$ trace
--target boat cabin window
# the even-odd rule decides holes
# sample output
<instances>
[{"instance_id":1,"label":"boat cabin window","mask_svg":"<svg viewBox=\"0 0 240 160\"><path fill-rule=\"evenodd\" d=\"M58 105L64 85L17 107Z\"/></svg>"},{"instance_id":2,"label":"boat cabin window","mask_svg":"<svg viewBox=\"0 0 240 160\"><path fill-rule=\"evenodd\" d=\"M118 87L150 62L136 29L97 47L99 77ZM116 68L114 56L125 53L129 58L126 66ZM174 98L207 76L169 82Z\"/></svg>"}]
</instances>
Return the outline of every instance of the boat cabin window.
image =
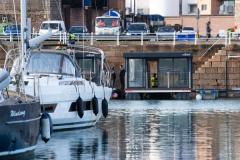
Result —
<instances>
[{"instance_id":1,"label":"boat cabin window","mask_svg":"<svg viewBox=\"0 0 240 160\"><path fill-rule=\"evenodd\" d=\"M78 58L77 61L78 64L81 69L81 71L84 77L88 80L90 80L90 76L92 81L98 84L100 83L100 77L101 63L101 59L96 58L92 57L90 58Z\"/></svg>"},{"instance_id":2,"label":"boat cabin window","mask_svg":"<svg viewBox=\"0 0 240 160\"><path fill-rule=\"evenodd\" d=\"M62 74L73 75L71 76L75 75L75 67L72 63L70 59L65 56L64 57L62 68Z\"/></svg>"},{"instance_id":3,"label":"boat cabin window","mask_svg":"<svg viewBox=\"0 0 240 160\"><path fill-rule=\"evenodd\" d=\"M27 70L30 73L44 73L59 74L60 70L59 71L62 56L59 54L51 54L43 53L45 54L37 53L33 53L30 58L30 62L28 63Z\"/></svg>"},{"instance_id":4,"label":"boat cabin window","mask_svg":"<svg viewBox=\"0 0 240 160\"><path fill-rule=\"evenodd\" d=\"M27 66L27 72L31 74L32 73L38 73L55 74L74 75L75 75L75 67L72 62L68 57L61 54L47 53L32 53L30 60Z\"/></svg>"},{"instance_id":5,"label":"boat cabin window","mask_svg":"<svg viewBox=\"0 0 240 160\"><path fill-rule=\"evenodd\" d=\"M94 72L94 64L93 66L94 62L93 63L94 59L85 58L83 59L79 59L77 60L78 64L81 69L81 70L83 73L88 72Z\"/></svg>"}]
</instances>

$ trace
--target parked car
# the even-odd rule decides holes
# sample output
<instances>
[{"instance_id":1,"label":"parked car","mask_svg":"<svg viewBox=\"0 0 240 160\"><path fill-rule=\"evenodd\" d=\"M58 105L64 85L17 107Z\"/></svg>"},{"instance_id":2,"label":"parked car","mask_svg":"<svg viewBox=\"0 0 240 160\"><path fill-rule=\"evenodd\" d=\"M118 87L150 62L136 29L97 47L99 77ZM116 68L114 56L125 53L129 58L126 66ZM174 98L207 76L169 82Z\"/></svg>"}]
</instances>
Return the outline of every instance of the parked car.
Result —
<instances>
[{"instance_id":1,"label":"parked car","mask_svg":"<svg viewBox=\"0 0 240 160\"><path fill-rule=\"evenodd\" d=\"M181 32L184 33L191 34L195 34L195 32L193 27L183 27Z\"/></svg>"},{"instance_id":2,"label":"parked car","mask_svg":"<svg viewBox=\"0 0 240 160\"><path fill-rule=\"evenodd\" d=\"M3 35L11 35L15 36L20 35L21 31L21 26L20 25L12 24L13 25L8 25L3 28Z\"/></svg>"},{"instance_id":3,"label":"parked car","mask_svg":"<svg viewBox=\"0 0 240 160\"><path fill-rule=\"evenodd\" d=\"M146 23L142 23L140 22L138 23L132 23L128 26L127 30L126 35L142 35L140 34L146 35L150 33L149 27L148 27Z\"/></svg>"},{"instance_id":4,"label":"parked car","mask_svg":"<svg viewBox=\"0 0 240 160\"><path fill-rule=\"evenodd\" d=\"M195 32L193 27L183 27L180 33L179 31L176 36L176 40L179 41L194 41L196 37Z\"/></svg>"},{"instance_id":5,"label":"parked car","mask_svg":"<svg viewBox=\"0 0 240 160\"><path fill-rule=\"evenodd\" d=\"M40 35L42 35L48 33L49 29L51 29L51 30L54 36L55 35L59 35L61 33L66 32L65 25L63 21L53 20L49 20L51 21L43 21L40 27L39 34Z\"/></svg>"},{"instance_id":6,"label":"parked car","mask_svg":"<svg viewBox=\"0 0 240 160\"><path fill-rule=\"evenodd\" d=\"M72 26L71 28L70 26L69 32L70 34L74 34L75 36L79 37L83 36L88 35L88 30L86 26Z\"/></svg>"},{"instance_id":7,"label":"parked car","mask_svg":"<svg viewBox=\"0 0 240 160\"><path fill-rule=\"evenodd\" d=\"M156 32L157 39L162 40L173 40L173 37L175 33L175 30L173 26L162 26L164 27L159 27L157 31Z\"/></svg>"}]
</instances>

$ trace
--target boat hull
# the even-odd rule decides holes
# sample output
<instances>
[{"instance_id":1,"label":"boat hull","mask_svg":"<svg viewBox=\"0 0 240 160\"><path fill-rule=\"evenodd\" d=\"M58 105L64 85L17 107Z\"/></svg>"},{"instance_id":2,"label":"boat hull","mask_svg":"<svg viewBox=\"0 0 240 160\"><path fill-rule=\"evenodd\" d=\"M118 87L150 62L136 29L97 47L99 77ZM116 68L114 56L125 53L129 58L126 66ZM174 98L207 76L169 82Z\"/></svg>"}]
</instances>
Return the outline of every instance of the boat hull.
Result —
<instances>
[{"instance_id":1,"label":"boat hull","mask_svg":"<svg viewBox=\"0 0 240 160\"><path fill-rule=\"evenodd\" d=\"M88 83L90 82L79 78L67 78L63 77L60 80L56 77L43 77L37 80L40 86L34 87L34 80L29 77L25 79L28 80L28 84L25 88L25 92L29 95L34 96L34 88L36 88L35 92L39 94L40 100L42 107L42 112L48 112L53 122L53 130L66 130L84 128L95 126L95 125L102 116L102 101L104 98L109 102L112 93L112 89L108 87L97 86L93 83ZM97 115L94 114L91 103L88 107L84 108L84 113L83 118L79 117L78 113L76 109L74 104L76 102L80 95L83 102L88 103L86 102L91 102L94 97L92 90L93 88L95 95L98 100L98 107L99 111ZM70 84L62 85L58 85L66 82L67 81L73 82L80 81L84 81L83 85L75 86ZM75 87L78 87L77 92ZM74 107L70 107L73 105Z\"/></svg>"},{"instance_id":2,"label":"boat hull","mask_svg":"<svg viewBox=\"0 0 240 160\"><path fill-rule=\"evenodd\" d=\"M28 152L32 151L34 150L37 143L38 138L39 134L40 126L41 107L39 102L35 102L19 103L16 102L15 104L1 104L0 107L0 143L1 141L0 148L0 158L5 157L22 154Z\"/></svg>"}]
</instances>

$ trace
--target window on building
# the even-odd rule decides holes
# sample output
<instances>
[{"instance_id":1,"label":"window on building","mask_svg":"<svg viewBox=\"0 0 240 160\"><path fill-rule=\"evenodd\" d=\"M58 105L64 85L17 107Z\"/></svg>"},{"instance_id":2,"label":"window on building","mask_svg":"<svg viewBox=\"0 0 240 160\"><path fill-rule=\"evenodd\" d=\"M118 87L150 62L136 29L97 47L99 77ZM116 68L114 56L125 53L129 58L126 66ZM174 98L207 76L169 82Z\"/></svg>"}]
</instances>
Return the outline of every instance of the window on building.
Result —
<instances>
[{"instance_id":1,"label":"window on building","mask_svg":"<svg viewBox=\"0 0 240 160\"><path fill-rule=\"evenodd\" d=\"M207 4L202 4L201 6L201 10L204 11L208 10L207 9Z\"/></svg>"},{"instance_id":2,"label":"window on building","mask_svg":"<svg viewBox=\"0 0 240 160\"><path fill-rule=\"evenodd\" d=\"M235 0L222 0L221 3L220 7L219 8L219 14L222 15L234 15L235 4Z\"/></svg>"},{"instance_id":3,"label":"window on building","mask_svg":"<svg viewBox=\"0 0 240 160\"><path fill-rule=\"evenodd\" d=\"M197 11L197 4L189 4L189 14L195 14Z\"/></svg>"},{"instance_id":4,"label":"window on building","mask_svg":"<svg viewBox=\"0 0 240 160\"><path fill-rule=\"evenodd\" d=\"M96 0L92 1L92 7L95 8L100 8L108 6L108 1L106 0Z\"/></svg>"}]
</instances>

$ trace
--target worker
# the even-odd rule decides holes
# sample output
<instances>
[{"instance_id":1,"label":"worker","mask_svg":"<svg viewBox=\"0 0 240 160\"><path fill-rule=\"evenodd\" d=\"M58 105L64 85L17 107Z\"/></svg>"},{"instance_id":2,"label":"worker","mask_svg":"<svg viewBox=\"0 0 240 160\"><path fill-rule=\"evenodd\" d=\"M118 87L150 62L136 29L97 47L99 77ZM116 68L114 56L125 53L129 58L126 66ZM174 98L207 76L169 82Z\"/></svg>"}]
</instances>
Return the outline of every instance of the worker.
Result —
<instances>
[{"instance_id":1,"label":"worker","mask_svg":"<svg viewBox=\"0 0 240 160\"><path fill-rule=\"evenodd\" d=\"M153 73L151 77L151 88L157 88L158 84L157 83L158 79L157 81L157 77L156 73Z\"/></svg>"},{"instance_id":2,"label":"worker","mask_svg":"<svg viewBox=\"0 0 240 160\"><path fill-rule=\"evenodd\" d=\"M76 36L74 34L70 33L69 36L69 44L74 45L76 40Z\"/></svg>"}]
</instances>

